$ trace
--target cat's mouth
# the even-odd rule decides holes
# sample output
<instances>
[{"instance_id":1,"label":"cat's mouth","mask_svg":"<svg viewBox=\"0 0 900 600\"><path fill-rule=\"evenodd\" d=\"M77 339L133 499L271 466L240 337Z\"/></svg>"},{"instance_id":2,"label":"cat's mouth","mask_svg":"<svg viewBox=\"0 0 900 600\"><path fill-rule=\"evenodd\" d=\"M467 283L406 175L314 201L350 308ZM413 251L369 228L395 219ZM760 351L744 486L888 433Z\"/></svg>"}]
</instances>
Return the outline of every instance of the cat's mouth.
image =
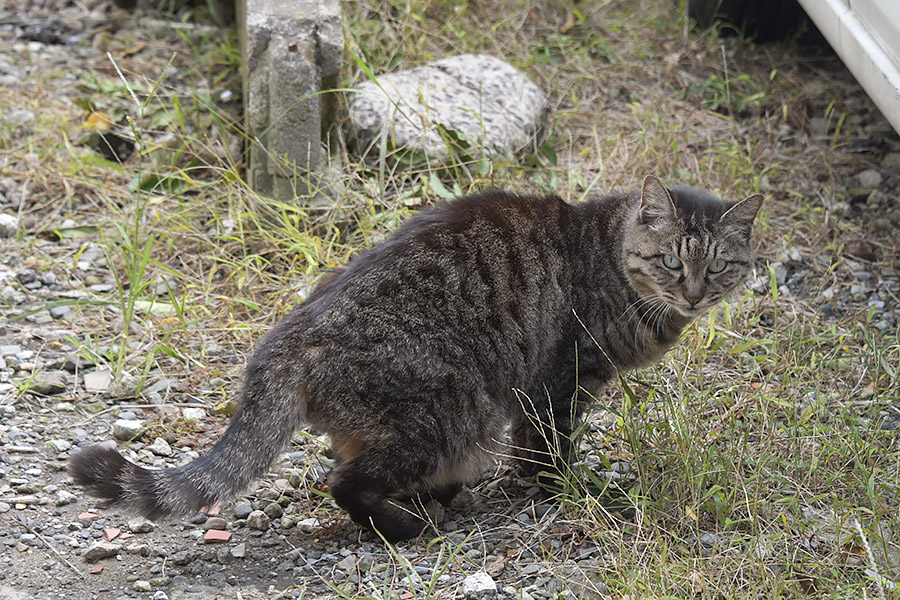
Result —
<instances>
[{"instance_id":1,"label":"cat's mouth","mask_svg":"<svg viewBox=\"0 0 900 600\"><path fill-rule=\"evenodd\" d=\"M695 318L708 310L712 304L705 299L693 305L682 299L667 297L666 300L669 306L677 313L681 316L691 319Z\"/></svg>"}]
</instances>

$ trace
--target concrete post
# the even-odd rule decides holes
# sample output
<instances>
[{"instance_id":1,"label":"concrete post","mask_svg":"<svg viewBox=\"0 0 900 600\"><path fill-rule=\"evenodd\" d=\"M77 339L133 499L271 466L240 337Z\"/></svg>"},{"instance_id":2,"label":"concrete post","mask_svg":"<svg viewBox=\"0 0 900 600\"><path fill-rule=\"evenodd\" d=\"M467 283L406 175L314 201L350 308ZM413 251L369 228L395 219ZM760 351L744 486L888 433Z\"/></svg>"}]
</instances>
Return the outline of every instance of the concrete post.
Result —
<instances>
[{"instance_id":1,"label":"concrete post","mask_svg":"<svg viewBox=\"0 0 900 600\"><path fill-rule=\"evenodd\" d=\"M325 162L327 149L323 147L323 137L333 123L336 100L333 93L316 93L337 87L343 48L340 0L237 0L239 28L243 70L243 89L246 132L249 138L248 182L257 193L286 203L317 192L317 177Z\"/></svg>"}]
</instances>

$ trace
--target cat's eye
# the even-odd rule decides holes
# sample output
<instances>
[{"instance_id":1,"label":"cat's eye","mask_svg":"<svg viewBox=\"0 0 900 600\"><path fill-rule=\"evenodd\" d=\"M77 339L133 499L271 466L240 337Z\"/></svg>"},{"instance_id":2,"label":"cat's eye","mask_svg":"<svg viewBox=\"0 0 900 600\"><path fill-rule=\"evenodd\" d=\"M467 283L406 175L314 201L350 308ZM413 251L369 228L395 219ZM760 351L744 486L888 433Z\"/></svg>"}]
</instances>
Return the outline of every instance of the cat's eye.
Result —
<instances>
[{"instance_id":1,"label":"cat's eye","mask_svg":"<svg viewBox=\"0 0 900 600\"><path fill-rule=\"evenodd\" d=\"M719 259L714 259L707 267L708 272L715 274L724 271L727 265L726 261Z\"/></svg>"},{"instance_id":2,"label":"cat's eye","mask_svg":"<svg viewBox=\"0 0 900 600\"><path fill-rule=\"evenodd\" d=\"M682 262L677 256L670 254L665 254L662 259L663 264L668 268L673 269L678 269L682 267Z\"/></svg>"}]
</instances>

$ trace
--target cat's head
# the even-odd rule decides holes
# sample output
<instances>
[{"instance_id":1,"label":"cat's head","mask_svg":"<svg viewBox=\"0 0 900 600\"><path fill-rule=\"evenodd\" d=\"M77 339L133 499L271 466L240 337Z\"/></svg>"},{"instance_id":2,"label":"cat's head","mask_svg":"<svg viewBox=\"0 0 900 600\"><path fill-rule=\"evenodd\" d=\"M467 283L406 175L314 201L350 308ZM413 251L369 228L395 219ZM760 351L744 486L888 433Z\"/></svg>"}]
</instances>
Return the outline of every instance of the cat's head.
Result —
<instances>
[{"instance_id":1,"label":"cat's head","mask_svg":"<svg viewBox=\"0 0 900 600\"><path fill-rule=\"evenodd\" d=\"M643 182L640 201L623 242L623 260L626 273L632 285L640 295L656 304L668 305L685 317L694 317L718 302L747 278L752 268L754 257L751 239L752 225L763 200L762 195L756 194L736 203L721 200L704 191L681 186L666 187L654 176L647 176Z\"/></svg>"}]
</instances>

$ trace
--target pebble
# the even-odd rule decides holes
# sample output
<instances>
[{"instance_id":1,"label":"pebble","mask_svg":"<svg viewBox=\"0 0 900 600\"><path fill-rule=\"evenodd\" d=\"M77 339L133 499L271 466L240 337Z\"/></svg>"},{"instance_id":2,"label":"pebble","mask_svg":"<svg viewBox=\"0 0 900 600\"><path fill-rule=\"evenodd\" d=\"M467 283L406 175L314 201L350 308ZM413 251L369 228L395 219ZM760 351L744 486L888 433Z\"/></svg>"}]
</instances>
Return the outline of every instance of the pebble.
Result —
<instances>
[{"instance_id":1,"label":"pebble","mask_svg":"<svg viewBox=\"0 0 900 600\"><path fill-rule=\"evenodd\" d=\"M217 529L219 530L223 530L227 527L227 522L224 518L218 517L208 517L202 525L203 530Z\"/></svg>"},{"instance_id":2,"label":"pebble","mask_svg":"<svg viewBox=\"0 0 900 600\"><path fill-rule=\"evenodd\" d=\"M172 555L171 560L172 563L178 566L184 566L191 563L196 558L196 554L194 552L187 550L179 551Z\"/></svg>"},{"instance_id":3,"label":"pebble","mask_svg":"<svg viewBox=\"0 0 900 600\"><path fill-rule=\"evenodd\" d=\"M162 379L144 388L144 393L167 393L176 391L178 385L178 381L174 379Z\"/></svg>"},{"instance_id":4,"label":"pebble","mask_svg":"<svg viewBox=\"0 0 900 600\"><path fill-rule=\"evenodd\" d=\"M89 546L82 556L88 562L96 562L102 559L111 557L117 555L121 549L121 545L108 542L95 542Z\"/></svg>"},{"instance_id":5,"label":"pebble","mask_svg":"<svg viewBox=\"0 0 900 600\"><path fill-rule=\"evenodd\" d=\"M31 283L37 281L37 274L35 270L30 268L26 268L21 270L16 274L16 278L20 283L25 284Z\"/></svg>"},{"instance_id":6,"label":"pebble","mask_svg":"<svg viewBox=\"0 0 900 600\"><path fill-rule=\"evenodd\" d=\"M128 530L134 533L149 533L155 529L155 524L151 521L141 518L136 518L128 521L127 526Z\"/></svg>"},{"instance_id":7,"label":"pebble","mask_svg":"<svg viewBox=\"0 0 900 600\"><path fill-rule=\"evenodd\" d=\"M870 190L878 187L882 183L883 178L880 172L874 169L867 169L858 173L856 177L862 187L870 189Z\"/></svg>"},{"instance_id":8,"label":"pebble","mask_svg":"<svg viewBox=\"0 0 900 600\"><path fill-rule=\"evenodd\" d=\"M47 443L54 448L58 453L66 452L71 448L72 444L66 440L56 439L51 441Z\"/></svg>"},{"instance_id":9,"label":"pebble","mask_svg":"<svg viewBox=\"0 0 900 600\"><path fill-rule=\"evenodd\" d=\"M143 423L142 421L134 419L117 419L113 425L113 435L117 440L130 441L139 437L144 430Z\"/></svg>"},{"instance_id":10,"label":"pebble","mask_svg":"<svg viewBox=\"0 0 900 600\"><path fill-rule=\"evenodd\" d=\"M264 511L267 516L272 519L280 518L283 514L283 509L280 504L276 502L272 502L265 507Z\"/></svg>"},{"instance_id":11,"label":"pebble","mask_svg":"<svg viewBox=\"0 0 900 600\"><path fill-rule=\"evenodd\" d=\"M336 568L346 573L350 573L356 571L357 560L355 555L351 554L344 558L336 564Z\"/></svg>"},{"instance_id":12,"label":"pebble","mask_svg":"<svg viewBox=\"0 0 900 600\"><path fill-rule=\"evenodd\" d=\"M247 519L253 511L251 504L244 502L236 505L233 510L233 515L235 519Z\"/></svg>"},{"instance_id":13,"label":"pebble","mask_svg":"<svg viewBox=\"0 0 900 600\"><path fill-rule=\"evenodd\" d=\"M247 518L247 526L252 529L263 531L267 530L270 525L270 518L266 513L260 510L253 510Z\"/></svg>"},{"instance_id":14,"label":"pebble","mask_svg":"<svg viewBox=\"0 0 900 600\"><path fill-rule=\"evenodd\" d=\"M56 320L61 319L72 311L71 307L66 305L62 306L56 306L50 309L49 312L51 317Z\"/></svg>"},{"instance_id":15,"label":"pebble","mask_svg":"<svg viewBox=\"0 0 900 600\"><path fill-rule=\"evenodd\" d=\"M5 238L14 237L19 227L19 220L17 217L3 213L0 213L0 238Z\"/></svg>"},{"instance_id":16,"label":"pebble","mask_svg":"<svg viewBox=\"0 0 900 600\"><path fill-rule=\"evenodd\" d=\"M151 452L157 456L170 457L173 455L173 450L167 441L164 438L158 437L146 448Z\"/></svg>"},{"instance_id":17,"label":"pebble","mask_svg":"<svg viewBox=\"0 0 900 600\"><path fill-rule=\"evenodd\" d=\"M152 591L152 587L149 581L143 580L138 580L133 583L133 590L140 592L148 592Z\"/></svg>"},{"instance_id":18,"label":"pebble","mask_svg":"<svg viewBox=\"0 0 900 600\"><path fill-rule=\"evenodd\" d=\"M41 371L28 384L29 390L40 395L55 395L66 391L68 384L68 374L63 371Z\"/></svg>"},{"instance_id":19,"label":"pebble","mask_svg":"<svg viewBox=\"0 0 900 600\"><path fill-rule=\"evenodd\" d=\"M74 494L70 492L64 490L60 490L56 495L55 502L57 506L65 506L73 503L77 501L78 497Z\"/></svg>"},{"instance_id":20,"label":"pebble","mask_svg":"<svg viewBox=\"0 0 900 600\"><path fill-rule=\"evenodd\" d=\"M314 534L322 529L319 519L315 518L308 518L306 519L302 519L296 523L298 527L302 532L309 534Z\"/></svg>"},{"instance_id":21,"label":"pebble","mask_svg":"<svg viewBox=\"0 0 900 600\"><path fill-rule=\"evenodd\" d=\"M206 415L206 410L199 408L195 408L187 407L182 409L182 415L184 419L191 420L198 420L203 419Z\"/></svg>"},{"instance_id":22,"label":"pebble","mask_svg":"<svg viewBox=\"0 0 900 600\"><path fill-rule=\"evenodd\" d=\"M497 597L497 586L494 580L488 573L481 571L466 577L463 581L461 587L463 595L467 600L489 600Z\"/></svg>"}]
</instances>

